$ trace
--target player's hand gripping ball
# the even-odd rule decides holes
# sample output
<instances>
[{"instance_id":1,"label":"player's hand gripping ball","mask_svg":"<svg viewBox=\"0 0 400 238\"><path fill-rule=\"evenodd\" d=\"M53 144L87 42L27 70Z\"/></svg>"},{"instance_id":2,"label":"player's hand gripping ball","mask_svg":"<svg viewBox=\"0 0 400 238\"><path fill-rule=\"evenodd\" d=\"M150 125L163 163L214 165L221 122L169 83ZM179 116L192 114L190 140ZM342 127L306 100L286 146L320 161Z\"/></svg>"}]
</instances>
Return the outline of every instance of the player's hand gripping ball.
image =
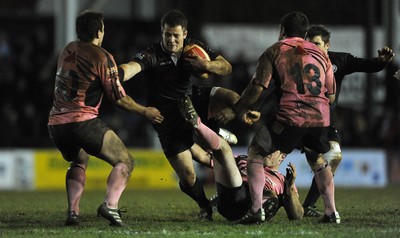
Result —
<instances>
[{"instance_id":1,"label":"player's hand gripping ball","mask_svg":"<svg viewBox=\"0 0 400 238\"><path fill-rule=\"evenodd\" d=\"M208 73L203 71L204 67L205 61L210 61L210 58L208 54L203 48L196 44L190 44L185 46L183 52L183 56L186 61L186 66L189 72L194 76L199 78L206 79L209 77Z\"/></svg>"}]
</instances>

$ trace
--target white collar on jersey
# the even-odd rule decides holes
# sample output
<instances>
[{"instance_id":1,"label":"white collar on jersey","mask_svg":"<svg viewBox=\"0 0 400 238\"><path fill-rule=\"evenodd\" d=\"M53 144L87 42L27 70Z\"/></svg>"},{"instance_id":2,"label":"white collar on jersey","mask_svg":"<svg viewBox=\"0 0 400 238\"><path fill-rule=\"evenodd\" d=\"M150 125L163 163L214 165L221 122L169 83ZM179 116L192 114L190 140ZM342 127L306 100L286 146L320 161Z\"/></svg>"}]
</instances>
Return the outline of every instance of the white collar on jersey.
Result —
<instances>
[{"instance_id":1,"label":"white collar on jersey","mask_svg":"<svg viewBox=\"0 0 400 238\"><path fill-rule=\"evenodd\" d=\"M183 48L181 50L179 53L180 54L171 53L165 50L164 46L163 45L161 41L160 44L160 45L162 49L165 53L169 54L171 59L174 63L176 66L177 64L177 62L179 58L182 54Z\"/></svg>"}]
</instances>

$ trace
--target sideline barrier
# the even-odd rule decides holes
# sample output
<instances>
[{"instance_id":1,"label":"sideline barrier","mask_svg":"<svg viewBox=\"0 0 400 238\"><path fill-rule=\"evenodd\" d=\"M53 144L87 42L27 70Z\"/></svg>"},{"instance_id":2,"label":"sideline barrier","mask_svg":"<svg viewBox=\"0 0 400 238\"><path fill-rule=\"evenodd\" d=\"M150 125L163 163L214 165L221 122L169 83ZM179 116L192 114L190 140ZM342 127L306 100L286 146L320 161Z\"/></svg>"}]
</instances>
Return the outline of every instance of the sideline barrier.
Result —
<instances>
[{"instance_id":1,"label":"sideline barrier","mask_svg":"<svg viewBox=\"0 0 400 238\"><path fill-rule=\"evenodd\" d=\"M65 189L65 174L69 164L62 158L60 153L54 149L37 150L27 149L12 149L8 150L0 150L0 190L46 190ZM343 159L336 172L335 177L335 186L340 187L385 187L388 183L386 161L386 155L383 150L375 149L342 149ZM130 149L131 154L134 156L136 165L131 178L128 184L127 188L139 189L153 189L178 188L178 181L175 173L161 150ZM87 170L87 179L85 189L88 190L105 189L107 177L111 169L110 165L98 159L91 158ZM290 162L294 163L297 169L297 173L296 186L309 188L313 175L304 155L297 151L295 151L288 155L280 169L281 173L286 173L285 169L286 165ZM234 154L246 154L247 148L241 147L233 147Z\"/></svg>"},{"instance_id":2,"label":"sideline barrier","mask_svg":"<svg viewBox=\"0 0 400 238\"><path fill-rule=\"evenodd\" d=\"M31 150L17 149L11 150L0 151L0 189L9 190L46 190L65 189L65 174L70 164L64 160L59 151L54 149L38 150ZM132 188L135 189L176 188L178 183L174 171L161 151L148 150L142 149L129 149L135 160L135 168L126 189ZM109 164L91 156L87 170L87 178L85 188L87 190L105 189L108 175L112 168ZM16 169L20 172L15 173Z\"/></svg>"},{"instance_id":3,"label":"sideline barrier","mask_svg":"<svg viewBox=\"0 0 400 238\"><path fill-rule=\"evenodd\" d=\"M33 150L23 149L18 149L16 150L0 150L0 189L7 190L34 190L34 155L33 157L34 152Z\"/></svg>"},{"instance_id":4,"label":"sideline barrier","mask_svg":"<svg viewBox=\"0 0 400 238\"><path fill-rule=\"evenodd\" d=\"M342 149L342 160L335 173L334 180L336 187L383 187L388 184L386 160L387 162L385 151L380 149ZM297 171L296 186L301 187L309 188L312 182L313 174L308 164L304 154L300 153L297 149L290 154L286 158L283 162L279 170L284 174L286 174L286 165L291 161L296 167ZM234 150L234 154L246 154L247 148L238 148Z\"/></svg>"}]
</instances>

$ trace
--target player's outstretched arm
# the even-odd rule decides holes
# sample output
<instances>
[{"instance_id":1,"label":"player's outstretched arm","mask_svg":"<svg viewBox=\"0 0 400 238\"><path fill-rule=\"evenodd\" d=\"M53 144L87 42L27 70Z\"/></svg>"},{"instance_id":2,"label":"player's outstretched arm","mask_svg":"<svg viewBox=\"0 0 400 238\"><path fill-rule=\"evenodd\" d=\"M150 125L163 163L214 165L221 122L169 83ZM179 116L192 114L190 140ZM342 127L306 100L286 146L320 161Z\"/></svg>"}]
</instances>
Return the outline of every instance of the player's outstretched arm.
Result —
<instances>
[{"instance_id":1,"label":"player's outstretched arm","mask_svg":"<svg viewBox=\"0 0 400 238\"><path fill-rule=\"evenodd\" d=\"M298 220L303 218L304 214L304 210L300 202L297 190L295 186L295 179L297 175L295 166L291 163L289 163L287 168L286 169L286 176L284 184L285 185L284 190L284 197L283 204L289 220Z\"/></svg>"},{"instance_id":2,"label":"player's outstretched arm","mask_svg":"<svg viewBox=\"0 0 400 238\"><path fill-rule=\"evenodd\" d=\"M140 64L136 62L132 61L130 61L130 62L119 65L118 69L119 73L120 80L122 81L126 81L132 78L133 77L142 70Z\"/></svg>"},{"instance_id":3,"label":"player's outstretched arm","mask_svg":"<svg viewBox=\"0 0 400 238\"><path fill-rule=\"evenodd\" d=\"M229 75L232 71L232 67L230 63L223 57L220 55L216 57L216 59L207 63L206 68L207 71L218 75L223 76Z\"/></svg>"},{"instance_id":4,"label":"player's outstretched arm","mask_svg":"<svg viewBox=\"0 0 400 238\"><path fill-rule=\"evenodd\" d=\"M146 117L147 119L153 123L160 123L162 122L164 118L161 114L159 110L153 107L146 107L140 104L133 100L130 96L126 95L126 96L120 99L115 102L117 106L123 110L133 113L136 113Z\"/></svg>"}]
</instances>

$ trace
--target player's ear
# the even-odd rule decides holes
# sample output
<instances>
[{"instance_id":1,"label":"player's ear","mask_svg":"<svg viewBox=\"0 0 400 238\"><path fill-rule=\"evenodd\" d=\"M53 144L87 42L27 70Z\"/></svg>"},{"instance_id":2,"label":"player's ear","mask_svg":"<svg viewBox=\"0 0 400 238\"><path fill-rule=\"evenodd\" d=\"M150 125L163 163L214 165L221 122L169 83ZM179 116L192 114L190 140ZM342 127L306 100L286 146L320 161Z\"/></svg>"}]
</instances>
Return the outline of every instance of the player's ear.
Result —
<instances>
[{"instance_id":1,"label":"player's ear","mask_svg":"<svg viewBox=\"0 0 400 238\"><path fill-rule=\"evenodd\" d=\"M326 50L329 50L330 46L330 42L326 43L325 46Z\"/></svg>"},{"instance_id":2,"label":"player's ear","mask_svg":"<svg viewBox=\"0 0 400 238\"><path fill-rule=\"evenodd\" d=\"M183 33L183 38L186 39L187 35L188 31L187 33L187 30L184 30Z\"/></svg>"},{"instance_id":3,"label":"player's ear","mask_svg":"<svg viewBox=\"0 0 400 238\"><path fill-rule=\"evenodd\" d=\"M100 39L102 33L103 35L104 31L104 27L105 29L104 24L102 21L102 25L101 30L100 28L97 32L96 38L99 39Z\"/></svg>"},{"instance_id":4,"label":"player's ear","mask_svg":"<svg viewBox=\"0 0 400 238\"><path fill-rule=\"evenodd\" d=\"M279 40L280 40L284 39L285 33L284 27L281 25L280 24L280 29Z\"/></svg>"}]
</instances>

